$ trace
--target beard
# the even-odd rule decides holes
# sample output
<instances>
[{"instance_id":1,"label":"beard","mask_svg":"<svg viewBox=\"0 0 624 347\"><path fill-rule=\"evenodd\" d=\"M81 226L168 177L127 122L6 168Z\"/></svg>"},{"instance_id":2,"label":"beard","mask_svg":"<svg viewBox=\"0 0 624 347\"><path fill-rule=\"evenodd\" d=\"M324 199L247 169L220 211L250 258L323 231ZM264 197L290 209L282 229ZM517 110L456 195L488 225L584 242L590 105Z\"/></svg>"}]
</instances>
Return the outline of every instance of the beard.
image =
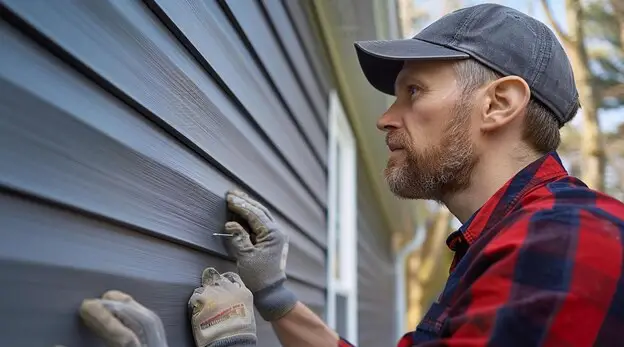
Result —
<instances>
[{"instance_id":1,"label":"beard","mask_svg":"<svg viewBox=\"0 0 624 347\"><path fill-rule=\"evenodd\" d=\"M444 131L442 139L438 145L422 150L415 149L409 137L403 130L396 131L387 135L392 138L392 142L402 144L404 155L400 157L391 157L384 172L386 181L391 191L400 198L413 199L428 199L440 202L448 196L466 189L469 185L472 172L478 161L475 151L475 147L470 138L470 104L465 101L456 104L452 111L455 116L451 120Z\"/></svg>"}]
</instances>

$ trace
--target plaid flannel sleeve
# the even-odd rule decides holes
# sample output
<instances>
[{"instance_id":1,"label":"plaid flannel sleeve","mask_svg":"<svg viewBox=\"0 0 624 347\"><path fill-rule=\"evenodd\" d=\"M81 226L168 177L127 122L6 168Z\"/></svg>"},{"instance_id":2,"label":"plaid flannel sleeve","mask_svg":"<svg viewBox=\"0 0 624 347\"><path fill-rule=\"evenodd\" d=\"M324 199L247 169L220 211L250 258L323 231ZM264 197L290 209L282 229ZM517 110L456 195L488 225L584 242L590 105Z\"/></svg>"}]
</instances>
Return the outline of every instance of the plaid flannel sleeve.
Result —
<instances>
[{"instance_id":1,"label":"plaid flannel sleeve","mask_svg":"<svg viewBox=\"0 0 624 347\"><path fill-rule=\"evenodd\" d=\"M620 316L615 317L621 309L612 310L616 306L624 302L624 283L621 279L623 230L603 217L598 217L591 211L558 208L540 211L530 214L526 212L513 223L496 234L472 261L472 271L477 278L469 288L461 292L445 323L448 338L426 343L421 346L566 346L615 345L611 330L624 329Z\"/></svg>"},{"instance_id":2,"label":"plaid flannel sleeve","mask_svg":"<svg viewBox=\"0 0 624 347\"><path fill-rule=\"evenodd\" d=\"M412 333L407 333L402 337L397 345L397 347L411 347L413 346ZM346 340L342 338L339 339L338 347L356 347Z\"/></svg>"},{"instance_id":3,"label":"plaid flannel sleeve","mask_svg":"<svg viewBox=\"0 0 624 347\"><path fill-rule=\"evenodd\" d=\"M351 343L344 339L343 338L339 338L338 346L336 347L355 347L355 346L351 344Z\"/></svg>"}]
</instances>

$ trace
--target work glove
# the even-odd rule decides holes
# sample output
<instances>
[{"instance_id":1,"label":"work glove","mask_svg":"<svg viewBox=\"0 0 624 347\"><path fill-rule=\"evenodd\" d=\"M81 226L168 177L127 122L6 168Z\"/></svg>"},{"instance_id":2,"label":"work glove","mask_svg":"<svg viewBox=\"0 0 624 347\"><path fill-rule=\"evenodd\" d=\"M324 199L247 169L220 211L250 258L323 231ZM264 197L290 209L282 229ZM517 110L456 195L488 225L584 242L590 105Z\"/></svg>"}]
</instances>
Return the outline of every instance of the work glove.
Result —
<instances>
[{"instance_id":1,"label":"work glove","mask_svg":"<svg viewBox=\"0 0 624 347\"><path fill-rule=\"evenodd\" d=\"M165 332L162 322L157 315L137 302L129 295L120 291L113 290L105 293L101 299L87 299L82 302L80 309L80 315L87 326L97 335L104 340L109 347L167 347Z\"/></svg>"},{"instance_id":2,"label":"work glove","mask_svg":"<svg viewBox=\"0 0 624 347\"><path fill-rule=\"evenodd\" d=\"M288 237L282 232L267 209L244 193L236 190L228 192L227 199L229 209L240 217L249 225L254 241L250 238L250 234L238 222L230 221L225 224L225 231L233 236L228 238L231 250L237 261L238 271L243 281L253 294L255 306L265 321L273 321L282 317L292 309L298 301L295 295L283 285L286 280L285 270L288 248Z\"/></svg>"},{"instance_id":3,"label":"work glove","mask_svg":"<svg viewBox=\"0 0 624 347\"><path fill-rule=\"evenodd\" d=\"M255 320L253 310L253 300L252 293L247 289L238 275L231 272L220 274L213 268L206 268L202 274L202 286L195 289L188 303L191 314L191 323L196 345L200 347L225 347L256 346L257 341Z\"/></svg>"}]
</instances>

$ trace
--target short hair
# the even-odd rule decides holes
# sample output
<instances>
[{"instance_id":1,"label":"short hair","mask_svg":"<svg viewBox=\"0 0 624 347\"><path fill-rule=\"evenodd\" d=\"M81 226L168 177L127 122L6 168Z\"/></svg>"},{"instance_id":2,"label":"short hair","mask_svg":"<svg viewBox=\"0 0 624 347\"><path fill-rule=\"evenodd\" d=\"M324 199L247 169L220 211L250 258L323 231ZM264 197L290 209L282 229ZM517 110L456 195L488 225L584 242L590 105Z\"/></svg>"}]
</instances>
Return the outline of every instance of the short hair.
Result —
<instances>
[{"instance_id":1,"label":"short hair","mask_svg":"<svg viewBox=\"0 0 624 347\"><path fill-rule=\"evenodd\" d=\"M561 140L559 129L559 124L556 117L552 111L545 106L542 102L531 96L526 109L525 126L523 130L522 138L526 142L535 150L543 154L556 150L560 144ZM456 62L454 68L458 78L463 93L470 94L486 83L500 78L504 76L473 59L467 59ZM578 110L578 106L573 111L575 115Z\"/></svg>"}]
</instances>

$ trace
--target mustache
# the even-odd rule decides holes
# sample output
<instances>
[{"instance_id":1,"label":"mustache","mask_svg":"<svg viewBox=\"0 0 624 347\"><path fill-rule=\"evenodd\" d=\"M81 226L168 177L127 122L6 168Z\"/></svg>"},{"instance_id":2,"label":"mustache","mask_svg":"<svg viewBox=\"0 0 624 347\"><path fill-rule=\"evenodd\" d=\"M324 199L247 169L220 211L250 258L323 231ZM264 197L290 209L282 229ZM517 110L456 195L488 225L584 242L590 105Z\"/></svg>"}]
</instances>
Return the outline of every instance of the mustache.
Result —
<instances>
[{"instance_id":1,"label":"mustache","mask_svg":"<svg viewBox=\"0 0 624 347\"><path fill-rule=\"evenodd\" d=\"M395 132L390 132L386 133L385 141L388 148L404 148L408 147L409 143L409 139L408 139L407 135L402 132L398 131L393 131Z\"/></svg>"}]
</instances>

